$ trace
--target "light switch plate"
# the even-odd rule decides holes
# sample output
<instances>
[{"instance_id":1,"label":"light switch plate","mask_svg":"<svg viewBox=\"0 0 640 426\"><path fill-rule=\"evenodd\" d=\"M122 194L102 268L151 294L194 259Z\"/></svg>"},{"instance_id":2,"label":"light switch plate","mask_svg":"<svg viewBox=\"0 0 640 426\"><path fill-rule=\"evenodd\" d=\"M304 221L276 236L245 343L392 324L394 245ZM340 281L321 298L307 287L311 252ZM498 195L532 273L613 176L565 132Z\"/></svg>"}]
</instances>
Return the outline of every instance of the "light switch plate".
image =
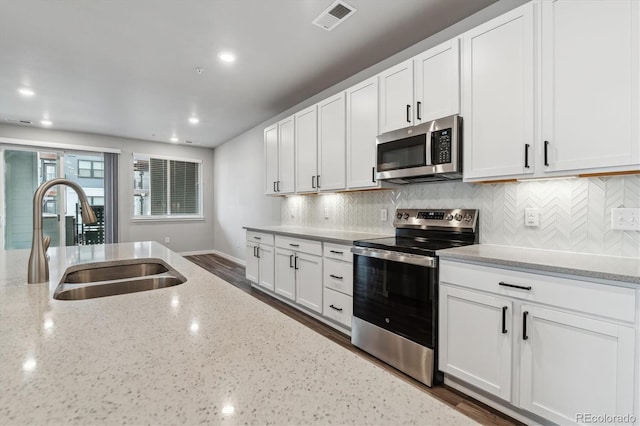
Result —
<instances>
[{"instance_id":1,"label":"light switch plate","mask_svg":"<svg viewBox=\"0 0 640 426\"><path fill-rule=\"evenodd\" d=\"M525 226L530 227L535 227L539 226L539 212L537 208L526 208L525 211Z\"/></svg>"},{"instance_id":2,"label":"light switch plate","mask_svg":"<svg viewBox=\"0 0 640 426\"><path fill-rule=\"evenodd\" d=\"M327 219L329 218L329 210L328 208L324 208L324 218Z\"/></svg>"},{"instance_id":3,"label":"light switch plate","mask_svg":"<svg viewBox=\"0 0 640 426\"><path fill-rule=\"evenodd\" d=\"M388 215L387 210L386 208L382 208L380 211L380 220L384 222L386 222L388 219Z\"/></svg>"},{"instance_id":4,"label":"light switch plate","mask_svg":"<svg viewBox=\"0 0 640 426\"><path fill-rule=\"evenodd\" d=\"M611 212L611 228L614 230L621 230L640 231L640 208L613 208Z\"/></svg>"}]
</instances>

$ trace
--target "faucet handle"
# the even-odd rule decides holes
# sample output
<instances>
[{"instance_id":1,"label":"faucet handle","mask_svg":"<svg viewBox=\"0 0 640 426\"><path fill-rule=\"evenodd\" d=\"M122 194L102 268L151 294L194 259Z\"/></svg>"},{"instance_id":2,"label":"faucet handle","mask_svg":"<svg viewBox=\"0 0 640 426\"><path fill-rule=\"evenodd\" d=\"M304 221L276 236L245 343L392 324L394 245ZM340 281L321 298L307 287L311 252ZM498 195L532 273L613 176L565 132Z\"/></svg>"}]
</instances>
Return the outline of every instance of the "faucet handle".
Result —
<instances>
[{"instance_id":1,"label":"faucet handle","mask_svg":"<svg viewBox=\"0 0 640 426\"><path fill-rule=\"evenodd\" d=\"M44 252L46 253L50 245L51 239L51 237L47 235L43 238Z\"/></svg>"}]
</instances>

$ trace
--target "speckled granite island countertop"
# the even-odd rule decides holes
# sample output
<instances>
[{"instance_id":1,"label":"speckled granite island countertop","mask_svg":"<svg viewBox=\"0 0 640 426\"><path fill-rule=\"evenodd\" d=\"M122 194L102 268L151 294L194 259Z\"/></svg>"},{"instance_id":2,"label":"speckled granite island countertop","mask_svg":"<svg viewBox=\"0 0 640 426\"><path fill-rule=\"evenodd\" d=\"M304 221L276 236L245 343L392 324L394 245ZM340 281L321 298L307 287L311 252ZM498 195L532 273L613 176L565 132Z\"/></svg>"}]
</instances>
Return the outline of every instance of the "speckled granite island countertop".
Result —
<instances>
[{"instance_id":1,"label":"speckled granite island countertop","mask_svg":"<svg viewBox=\"0 0 640 426\"><path fill-rule=\"evenodd\" d=\"M493 265L528 269L532 270L586 277L632 284L640 284L640 259L634 258L598 255L517 247L484 244L480 244L437 251L439 259L446 259L468 261Z\"/></svg>"},{"instance_id":2,"label":"speckled granite island countertop","mask_svg":"<svg viewBox=\"0 0 640 426\"><path fill-rule=\"evenodd\" d=\"M352 245L354 241L368 239L383 238L395 235L393 234L383 234L360 232L312 227L282 226L245 226L244 229L251 231L263 232L292 237L302 238L312 240L328 242L338 244Z\"/></svg>"},{"instance_id":3,"label":"speckled granite island countertop","mask_svg":"<svg viewBox=\"0 0 640 426\"><path fill-rule=\"evenodd\" d=\"M471 424L470 419L428 395L211 274L157 243L141 242L51 249L51 284L26 284L28 250L0 252L0 425L33 424L304 424ZM85 262L106 261L146 257L161 258L188 279L186 283L169 288L87 300L61 301L52 299L53 290L67 266Z\"/></svg>"}]
</instances>

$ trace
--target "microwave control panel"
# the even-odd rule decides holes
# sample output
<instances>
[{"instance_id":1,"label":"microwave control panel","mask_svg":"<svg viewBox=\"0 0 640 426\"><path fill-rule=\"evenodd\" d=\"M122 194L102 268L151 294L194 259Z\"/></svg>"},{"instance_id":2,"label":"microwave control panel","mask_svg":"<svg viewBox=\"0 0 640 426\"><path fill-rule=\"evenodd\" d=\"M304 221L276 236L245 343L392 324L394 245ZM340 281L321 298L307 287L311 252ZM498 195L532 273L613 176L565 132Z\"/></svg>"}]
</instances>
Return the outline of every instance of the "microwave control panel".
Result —
<instances>
[{"instance_id":1,"label":"microwave control panel","mask_svg":"<svg viewBox=\"0 0 640 426\"><path fill-rule=\"evenodd\" d=\"M431 132L431 157L433 165L451 163L452 159L452 131L451 127L446 129L437 130Z\"/></svg>"}]
</instances>

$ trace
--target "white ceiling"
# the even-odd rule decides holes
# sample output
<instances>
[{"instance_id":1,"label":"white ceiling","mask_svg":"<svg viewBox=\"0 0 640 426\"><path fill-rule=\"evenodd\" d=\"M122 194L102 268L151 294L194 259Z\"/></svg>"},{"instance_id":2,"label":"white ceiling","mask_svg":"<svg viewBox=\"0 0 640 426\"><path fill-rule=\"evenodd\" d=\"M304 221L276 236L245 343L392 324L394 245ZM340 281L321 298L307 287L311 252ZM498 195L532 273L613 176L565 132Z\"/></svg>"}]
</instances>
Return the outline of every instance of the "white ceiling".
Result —
<instances>
[{"instance_id":1,"label":"white ceiling","mask_svg":"<svg viewBox=\"0 0 640 426\"><path fill-rule=\"evenodd\" d=\"M36 127L43 118L51 119L54 129L71 130L166 142L175 134L183 142L188 139L196 145L214 147L358 72L416 43L491 4L496 0L346 0L358 11L330 33L310 24L334 0L55 0L0 0L0 124L9 119L33 120ZM224 48L233 51L239 59L233 64L220 63L216 55ZM30 86L36 93L31 99L18 95L17 88ZM199 125L190 125L186 119L195 114L201 119ZM200 76L194 71L197 66L205 69Z\"/></svg>"}]
</instances>

